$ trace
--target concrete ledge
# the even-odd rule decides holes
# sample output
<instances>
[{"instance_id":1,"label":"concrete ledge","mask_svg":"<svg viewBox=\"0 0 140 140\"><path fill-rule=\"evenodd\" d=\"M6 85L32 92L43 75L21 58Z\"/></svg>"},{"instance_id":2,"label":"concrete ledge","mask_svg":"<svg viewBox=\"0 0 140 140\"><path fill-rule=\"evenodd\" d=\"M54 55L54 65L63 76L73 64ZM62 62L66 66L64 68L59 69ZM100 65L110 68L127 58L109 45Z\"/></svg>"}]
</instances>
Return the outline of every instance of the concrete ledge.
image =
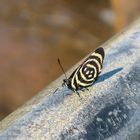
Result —
<instances>
[{"instance_id":1,"label":"concrete ledge","mask_svg":"<svg viewBox=\"0 0 140 140\"><path fill-rule=\"evenodd\" d=\"M7 117L1 122L0 135L0 140L59 140L63 139L68 140L77 140L81 139L88 140L134 140L140 140L140 19L139 19L125 30L126 31L120 33L109 41L101 46L105 48L106 54L103 70L97 82L93 86L89 88L89 91L81 92L80 94L82 98L81 99L74 93L68 89L61 87L63 76L58 79L46 88L30 101ZM54 90L59 87L59 90L53 95ZM72 69L67 73L69 74L74 70Z\"/></svg>"}]
</instances>

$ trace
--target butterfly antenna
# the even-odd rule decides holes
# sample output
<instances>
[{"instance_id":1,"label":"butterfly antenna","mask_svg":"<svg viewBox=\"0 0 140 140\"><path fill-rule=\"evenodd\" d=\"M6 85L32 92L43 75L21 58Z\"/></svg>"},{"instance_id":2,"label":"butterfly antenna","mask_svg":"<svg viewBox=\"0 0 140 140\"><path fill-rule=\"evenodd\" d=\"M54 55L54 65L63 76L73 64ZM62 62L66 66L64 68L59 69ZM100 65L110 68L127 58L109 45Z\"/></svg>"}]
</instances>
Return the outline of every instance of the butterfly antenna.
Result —
<instances>
[{"instance_id":1,"label":"butterfly antenna","mask_svg":"<svg viewBox=\"0 0 140 140\"><path fill-rule=\"evenodd\" d=\"M58 59L58 63L60 66L60 67L62 70L66 78L67 79L68 79L64 70L62 66L59 58Z\"/></svg>"}]
</instances>

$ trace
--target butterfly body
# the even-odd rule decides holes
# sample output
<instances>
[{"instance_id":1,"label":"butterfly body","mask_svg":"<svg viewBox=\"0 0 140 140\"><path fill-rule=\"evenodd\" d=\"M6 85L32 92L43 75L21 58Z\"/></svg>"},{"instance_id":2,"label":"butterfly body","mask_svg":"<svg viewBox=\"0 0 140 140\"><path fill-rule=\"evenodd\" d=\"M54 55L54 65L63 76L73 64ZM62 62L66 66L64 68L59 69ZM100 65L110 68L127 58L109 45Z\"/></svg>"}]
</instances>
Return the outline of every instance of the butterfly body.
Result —
<instances>
[{"instance_id":1,"label":"butterfly body","mask_svg":"<svg viewBox=\"0 0 140 140\"><path fill-rule=\"evenodd\" d=\"M61 84L66 86L73 91L77 93L78 93L79 90L83 90L88 88L88 87L92 86L94 82L98 79L98 77L101 72L102 67L105 54L104 51L104 49L100 47L100 48L97 49L91 54L89 56L82 64L77 67L75 71L71 74L69 78L63 80L63 84Z\"/></svg>"}]
</instances>

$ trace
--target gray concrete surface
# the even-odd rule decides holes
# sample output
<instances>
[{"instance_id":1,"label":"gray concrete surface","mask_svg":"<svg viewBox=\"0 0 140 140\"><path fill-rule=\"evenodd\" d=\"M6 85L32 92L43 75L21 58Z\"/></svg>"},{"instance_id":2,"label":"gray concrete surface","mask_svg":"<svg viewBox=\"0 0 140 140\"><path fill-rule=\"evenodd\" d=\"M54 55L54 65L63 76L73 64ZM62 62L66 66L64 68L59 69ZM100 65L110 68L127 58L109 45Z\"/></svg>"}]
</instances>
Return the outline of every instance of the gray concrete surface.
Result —
<instances>
[{"instance_id":1,"label":"gray concrete surface","mask_svg":"<svg viewBox=\"0 0 140 140\"><path fill-rule=\"evenodd\" d=\"M140 19L123 31L101 46L105 48L106 55L104 63L104 67L102 72L97 82L93 86L89 88L89 91L81 92L80 91L81 99L74 93L65 87L61 86L64 75L63 75L42 91L35 97L30 101L20 108L14 112L2 121L0 127L0 140L139 140L140 138ZM54 95L53 93L57 87L59 89ZM67 74L69 75L73 70L72 68Z\"/></svg>"}]
</instances>

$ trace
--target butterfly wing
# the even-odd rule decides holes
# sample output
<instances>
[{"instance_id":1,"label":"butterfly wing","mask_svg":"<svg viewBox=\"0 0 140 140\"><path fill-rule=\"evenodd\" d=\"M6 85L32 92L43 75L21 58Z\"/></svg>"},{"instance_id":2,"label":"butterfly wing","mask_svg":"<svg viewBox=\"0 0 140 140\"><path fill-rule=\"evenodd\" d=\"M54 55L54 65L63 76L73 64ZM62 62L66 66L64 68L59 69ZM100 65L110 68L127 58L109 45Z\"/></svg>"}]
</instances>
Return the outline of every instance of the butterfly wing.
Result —
<instances>
[{"instance_id":1,"label":"butterfly wing","mask_svg":"<svg viewBox=\"0 0 140 140\"><path fill-rule=\"evenodd\" d=\"M90 55L77 69L73 72L69 78L70 82L69 88L76 91L81 89L84 88L91 86L93 83L93 82L97 80L98 76L101 72L103 62L104 58L105 55L104 50L103 48L99 48L97 49L91 54Z\"/></svg>"}]
</instances>

